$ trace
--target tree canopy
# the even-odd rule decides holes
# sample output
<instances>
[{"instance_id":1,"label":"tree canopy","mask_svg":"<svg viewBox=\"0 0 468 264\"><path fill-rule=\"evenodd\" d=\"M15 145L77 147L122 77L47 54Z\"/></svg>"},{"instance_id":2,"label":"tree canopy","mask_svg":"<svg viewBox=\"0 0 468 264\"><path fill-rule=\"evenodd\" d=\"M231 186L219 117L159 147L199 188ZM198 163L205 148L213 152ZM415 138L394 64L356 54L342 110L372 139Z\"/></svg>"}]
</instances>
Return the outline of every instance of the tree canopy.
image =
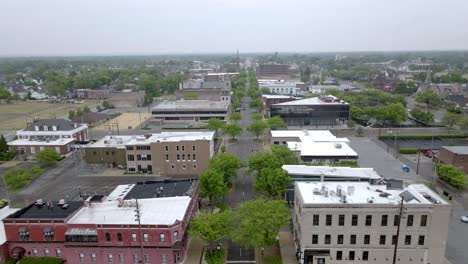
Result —
<instances>
[{"instance_id":1,"label":"tree canopy","mask_svg":"<svg viewBox=\"0 0 468 264\"><path fill-rule=\"evenodd\" d=\"M227 124L222 127L222 133L227 135L231 136L232 139L234 139L242 133L242 127L239 125L235 123L230 123L232 124Z\"/></svg>"},{"instance_id":2,"label":"tree canopy","mask_svg":"<svg viewBox=\"0 0 468 264\"><path fill-rule=\"evenodd\" d=\"M223 128L225 124L224 121L221 120L216 118L210 118L208 121L207 128L210 130L218 131L219 129Z\"/></svg>"},{"instance_id":3,"label":"tree canopy","mask_svg":"<svg viewBox=\"0 0 468 264\"><path fill-rule=\"evenodd\" d=\"M431 90L424 90L426 91L421 91L416 93L416 99L415 97L416 102L424 104L426 104L426 106L432 107L436 107L440 105L441 104L441 100L439 96L435 91Z\"/></svg>"},{"instance_id":4,"label":"tree canopy","mask_svg":"<svg viewBox=\"0 0 468 264\"><path fill-rule=\"evenodd\" d=\"M221 173L215 170L211 170L209 169L202 174L199 178L200 197L205 198L209 198L210 202L211 203L225 196L228 192L228 187Z\"/></svg>"},{"instance_id":5,"label":"tree canopy","mask_svg":"<svg viewBox=\"0 0 468 264\"><path fill-rule=\"evenodd\" d=\"M282 128L287 128L287 124L284 121L280 116L275 116L270 118L266 121L268 125L271 130L274 130Z\"/></svg>"},{"instance_id":6,"label":"tree canopy","mask_svg":"<svg viewBox=\"0 0 468 264\"><path fill-rule=\"evenodd\" d=\"M212 244L216 241L224 238L228 236L231 232L232 224L231 211L227 210L217 213L209 214L205 214L201 213L191 220L190 224L189 233L192 235L199 237L208 243L210 250L212 249Z\"/></svg>"},{"instance_id":7,"label":"tree canopy","mask_svg":"<svg viewBox=\"0 0 468 264\"><path fill-rule=\"evenodd\" d=\"M268 167L261 170L255 177L254 189L257 192L270 197L281 199L285 193L285 189L291 184L292 180L288 175L286 171L281 168L272 168Z\"/></svg>"},{"instance_id":8,"label":"tree canopy","mask_svg":"<svg viewBox=\"0 0 468 264\"><path fill-rule=\"evenodd\" d=\"M248 131L256 136L256 140L257 139L267 131L268 127L268 126L265 121L258 120L257 121L253 121L247 128L247 132Z\"/></svg>"},{"instance_id":9,"label":"tree canopy","mask_svg":"<svg viewBox=\"0 0 468 264\"><path fill-rule=\"evenodd\" d=\"M237 176L238 171L242 166L242 162L239 157L235 155L227 153L220 153L210 160L209 167L214 170L220 173L223 177L225 184L231 184L233 178Z\"/></svg>"},{"instance_id":10,"label":"tree canopy","mask_svg":"<svg viewBox=\"0 0 468 264\"><path fill-rule=\"evenodd\" d=\"M51 166L55 164L59 161L61 157L60 156L54 149L50 148L45 148L44 150L38 151L36 153L36 159L40 162L47 166Z\"/></svg>"},{"instance_id":11,"label":"tree canopy","mask_svg":"<svg viewBox=\"0 0 468 264\"><path fill-rule=\"evenodd\" d=\"M230 120L234 121L236 123L240 120L241 120L242 117L241 113L237 112L233 112L232 114L231 112L230 119Z\"/></svg>"}]
</instances>

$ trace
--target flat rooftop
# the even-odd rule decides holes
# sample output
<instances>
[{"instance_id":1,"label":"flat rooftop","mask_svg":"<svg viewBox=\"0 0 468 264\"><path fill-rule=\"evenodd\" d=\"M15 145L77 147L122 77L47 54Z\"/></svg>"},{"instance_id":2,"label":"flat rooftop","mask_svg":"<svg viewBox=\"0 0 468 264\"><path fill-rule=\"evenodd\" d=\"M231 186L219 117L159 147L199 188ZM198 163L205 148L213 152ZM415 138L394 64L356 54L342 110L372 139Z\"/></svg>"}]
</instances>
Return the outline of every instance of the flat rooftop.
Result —
<instances>
[{"instance_id":1,"label":"flat rooftop","mask_svg":"<svg viewBox=\"0 0 468 264\"><path fill-rule=\"evenodd\" d=\"M296 165L283 165L282 167L289 175L300 176L319 176L323 175L327 177L347 178L347 177L351 178L374 179L381 179L382 177L372 168L362 168L340 167L318 166Z\"/></svg>"},{"instance_id":2,"label":"flat rooftop","mask_svg":"<svg viewBox=\"0 0 468 264\"><path fill-rule=\"evenodd\" d=\"M10 215L21 209L17 208L10 208L8 205L0 210L0 220L4 220L3 219L8 217ZM0 222L0 245L3 245L6 241L6 236L4 223L1 221Z\"/></svg>"},{"instance_id":3,"label":"flat rooftop","mask_svg":"<svg viewBox=\"0 0 468 264\"><path fill-rule=\"evenodd\" d=\"M127 145L146 145L157 142L172 142L187 141L206 140L211 141L214 137L214 131L191 131L189 132L163 132L155 134L149 134L145 136L141 135L123 135L125 136L118 135L106 136L93 144L86 147L91 148L114 147L119 148L123 148Z\"/></svg>"},{"instance_id":4,"label":"flat rooftop","mask_svg":"<svg viewBox=\"0 0 468 264\"><path fill-rule=\"evenodd\" d=\"M79 201L67 201L68 207L62 207L57 204L57 202L52 202L52 207L48 206L46 201L43 205L32 204L19 210L6 218L23 219L66 219L83 205L83 202Z\"/></svg>"},{"instance_id":5,"label":"flat rooftop","mask_svg":"<svg viewBox=\"0 0 468 264\"><path fill-rule=\"evenodd\" d=\"M152 108L152 112L164 111L165 112L170 111L168 112L175 111L173 112L182 111L227 111L229 107L230 103L229 101L220 101L198 100L178 100L172 101L166 100Z\"/></svg>"},{"instance_id":6,"label":"flat rooftop","mask_svg":"<svg viewBox=\"0 0 468 264\"><path fill-rule=\"evenodd\" d=\"M441 147L453 153L460 155L468 155L468 146L443 146Z\"/></svg>"},{"instance_id":7,"label":"flat rooftop","mask_svg":"<svg viewBox=\"0 0 468 264\"><path fill-rule=\"evenodd\" d=\"M305 205L354 204L363 204L398 205L403 197L404 204L419 205L448 204L447 202L425 185L419 184L414 184L400 190L388 190L386 185L372 185L366 182L295 182L297 195L302 196ZM341 197L338 193L341 192Z\"/></svg>"},{"instance_id":8,"label":"flat rooftop","mask_svg":"<svg viewBox=\"0 0 468 264\"><path fill-rule=\"evenodd\" d=\"M290 150L300 152L300 156L314 156L319 157L319 156L342 157L346 156L351 157L357 157L358 155L347 143L343 142L320 142L312 141L298 142L290 141L286 143Z\"/></svg>"},{"instance_id":9,"label":"flat rooftop","mask_svg":"<svg viewBox=\"0 0 468 264\"><path fill-rule=\"evenodd\" d=\"M135 216L136 200L127 200L121 201L115 200L113 201L106 201L99 203L93 203L89 206L83 207L67 222L71 224L94 224L98 225L103 224L138 224L135 220ZM152 198L138 200L141 213L141 224L146 225L171 225L178 221L182 221L188 208L191 198L188 196L184 196L180 197Z\"/></svg>"},{"instance_id":10,"label":"flat rooftop","mask_svg":"<svg viewBox=\"0 0 468 264\"><path fill-rule=\"evenodd\" d=\"M33 146L61 146L66 145L76 140L75 138L58 138L60 139L52 140L45 140L25 139L19 139L9 142L8 141L8 145L13 146L26 146L24 145Z\"/></svg>"},{"instance_id":11,"label":"flat rooftop","mask_svg":"<svg viewBox=\"0 0 468 264\"><path fill-rule=\"evenodd\" d=\"M349 142L348 138L338 138L332 134L329 130L272 130L271 133L272 138L298 138L302 142L310 141L321 142Z\"/></svg>"},{"instance_id":12,"label":"flat rooftop","mask_svg":"<svg viewBox=\"0 0 468 264\"><path fill-rule=\"evenodd\" d=\"M326 97L334 99L331 101L326 101L319 97L315 97L303 99L287 102L282 103L274 104L274 106L285 106L306 105L348 105L348 103L336 97L330 95Z\"/></svg>"},{"instance_id":13,"label":"flat rooftop","mask_svg":"<svg viewBox=\"0 0 468 264\"><path fill-rule=\"evenodd\" d=\"M285 99L294 98L293 96L281 95L275 95L266 94L262 95L263 98L270 99Z\"/></svg>"},{"instance_id":14,"label":"flat rooftop","mask_svg":"<svg viewBox=\"0 0 468 264\"><path fill-rule=\"evenodd\" d=\"M121 199L143 199L148 198L167 197L188 196L192 196L193 187L197 180L186 179L188 180L176 180L156 181L152 181L142 182L135 184L121 185L117 186L111 194L107 198L108 201L112 200Z\"/></svg>"}]
</instances>

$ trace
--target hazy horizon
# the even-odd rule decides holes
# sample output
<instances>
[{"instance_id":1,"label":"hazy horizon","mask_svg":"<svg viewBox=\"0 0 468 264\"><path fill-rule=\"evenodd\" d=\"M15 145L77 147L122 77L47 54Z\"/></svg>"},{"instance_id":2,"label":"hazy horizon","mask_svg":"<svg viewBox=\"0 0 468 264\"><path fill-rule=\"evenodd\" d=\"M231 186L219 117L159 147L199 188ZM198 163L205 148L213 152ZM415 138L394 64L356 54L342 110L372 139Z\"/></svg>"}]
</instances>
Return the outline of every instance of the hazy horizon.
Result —
<instances>
[{"instance_id":1,"label":"hazy horizon","mask_svg":"<svg viewBox=\"0 0 468 264\"><path fill-rule=\"evenodd\" d=\"M235 1L209 0L187 1L158 1L142 0L137 2L121 0L89 0L75 1L47 0L39 1L17 0L0 1L2 13L0 52L0 57L86 56L125 56L205 54L233 54L238 48L241 53L269 53L273 52L296 53L392 52L443 51L463 51L468 49L468 17L464 14L468 7L468 1L458 0L384 0L380 1L368 0L294 0L286 2L277 0Z\"/></svg>"}]
</instances>

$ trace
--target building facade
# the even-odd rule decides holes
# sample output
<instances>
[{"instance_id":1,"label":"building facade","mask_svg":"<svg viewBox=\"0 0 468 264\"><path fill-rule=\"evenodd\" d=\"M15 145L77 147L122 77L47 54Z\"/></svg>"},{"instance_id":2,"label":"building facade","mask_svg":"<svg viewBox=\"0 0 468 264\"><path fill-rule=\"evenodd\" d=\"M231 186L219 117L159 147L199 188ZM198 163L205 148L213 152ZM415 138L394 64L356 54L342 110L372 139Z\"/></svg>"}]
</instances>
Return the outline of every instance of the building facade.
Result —
<instances>
[{"instance_id":1,"label":"building facade","mask_svg":"<svg viewBox=\"0 0 468 264\"><path fill-rule=\"evenodd\" d=\"M187 227L191 217L198 211L198 189L195 181L185 180L181 181L152 182L137 184L121 185L106 197L101 195L89 197L85 202L66 202L62 200L57 203L39 201L7 217L4 221L9 252L12 257L20 258L24 256L33 257L42 257L49 256L61 258L72 264L95 263L146 263L157 264L182 263L186 254L188 239ZM136 218L137 211L140 216L138 222Z\"/></svg>"},{"instance_id":2,"label":"building facade","mask_svg":"<svg viewBox=\"0 0 468 264\"><path fill-rule=\"evenodd\" d=\"M256 75L261 76L280 75L288 75L290 66L289 65L281 64L259 64L256 68Z\"/></svg>"},{"instance_id":3,"label":"building facade","mask_svg":"<svg viewBox=\"0 0 468 264\"><path fill-rule=\"evenodd\" d=\"M214 156L215 152L214 132L163 132L159 134L150 134L143 136L107 136L84 149L86 162L90 164L106 164L110 167L117 167L124 168L130 173L147 173L157 175L188 176L197 176L203 172L208 166L209 160Z\"/></svg>"},{"instance_id":4,"label":"building facade","mask_svg":"<svg viewBox=\"0 0 468 264\"><path fill-rule=\"evenodd\" d=\"M110 91L107 89L94 90L92 89L78 89L76 90L77 98L84 99L106 99L109 95Z\"/></svg>"},{"instance_id":5,"label":"building facade","mask_svg":"<svg viewBox=\"0 0 468 264\"><path fill-rule=\"evenodd\" d=\"M19 155L34 156L36 152L48 148L54 149L59 155L64 155L70 151L73 144L87 142L89 141L88 134L88 126L85 124L74 123L68 120L62 119L36 119L24 129L16 132L17 139L8 143L10 151L17 153Z\"/></svg>"},{"instance_id":6,"label":"building facade","mask_svg":"<svg viewBox=\"0 0 468 264\"><path fill-rule=\"evenodd\" d=\"M108 102L114 107L121 108L140 107L144 105L145 95L146 95L145 91L140 91L124 90L121 92L110 93L108 98Z\"/></svg>"},{"instance_id":7,"label":"building facade","mask_svg":"<svg viewBox=\"0 0 468 264\"><path fill-rule=\"evenodd\" d=\"M350 107L348 103L333 96L326 96L324 97L316 97L275 104L271 106L270 116L280 116L285 121L288 126L332 126L332 127L338 123L343 123L350 118Z\"/></svg>"},{"instance_id":8,"label":"building facade","mask_svg":"<svg viewBox=\"0 0 468 264\"><path fill-rule=\"evenodd\" d=\"M450 215L450 205L426 186L417 184L396 190L390 189L383 185L372 185L368 183L326 182L296 182L296 190L293 220L294 230L294 239L297 249L297 256L301 263L337 264L342 263L392 263L395 244L398 243L397 248L396 263L410 264L417 263L425 264L434 263L444 263L446 242ZM400 218L400 205L404 213ZM396 232L400 225L400 233Z\"/></svg>"},{"instance_id":9,"label":"building facade","mask_svg":"<svg viewBox=\"0 0 468 264\"><path fill-rule=\"evenodd\" d=\"M270 115L271 109L271 105L286 102L297 100L295 97L286 95L268 95L264 94L263 96L262 94L262 99L264 106L265 111L268 117Z\"/></svg>"},{"instance_id":10,"label":"building facade","mask_svg":"<svg viewBox=\"0 0 468 264\"><path fill-rule=\"evenodd\" d=\"M222 120L227 120L230 107L230 101L226 100L222 101L194 100L178 100L174 101L164 101L152 108L152 113L154 118L163 120L163 122L195 122L206 121L212 118L216 118Z\"/></svg>"},{"instance_id":11,"label":"building facade","mask_svg":"<svg viewBox=\"0 0 468 264\"><path fill-rule=\"evenodd\" d=\"M436 158L441 162L448 164L450 164L458 168L466 173L468 173L468 146L442 146Z\"/></svg>"},{"instance_id":12,"label":"building facade","mask_svg":"<svg viewBox=\"0 0 468 264\"><path fill-rule=\"evenodd\" d=\"M265 88L267 88L271 94L288 95L296 95L300 89L298 86L304 83L299 82L296 82L281 80L258 80L258 82L260 89Z\"/></svg>"}]
</instances>

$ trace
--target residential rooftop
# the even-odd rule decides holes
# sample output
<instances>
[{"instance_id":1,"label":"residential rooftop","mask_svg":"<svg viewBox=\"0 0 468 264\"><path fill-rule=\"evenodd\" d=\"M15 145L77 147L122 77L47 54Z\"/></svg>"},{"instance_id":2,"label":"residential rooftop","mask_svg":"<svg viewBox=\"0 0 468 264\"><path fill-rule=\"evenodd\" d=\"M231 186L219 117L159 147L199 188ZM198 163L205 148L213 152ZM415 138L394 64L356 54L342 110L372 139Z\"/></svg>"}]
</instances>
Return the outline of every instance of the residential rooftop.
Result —
<instances>
[{"instance_id":1,"label":"residential rooftop","mask_svg":"<svg viewBox=\"0 0 468 264\"><path fill-rule=\"evenodd\" d=\"M147 145L152 143L161 142L172 142L187 141L206 140L211 141L214 137L214 131L191 131L189 132L163 132L155 134L139 135L118 135L106 136L93 144L86 147L91 148L114 147L123 148L127 145Z\"/></svg>"},{"instance_id":2,"label":"residential rooftop","mask_svg":"<svg viewBox=\"0 0 468 264\"><path fill-rule=\"evenodd\" d=\"M386 205L397 205L403 200L404 204L411 205L422 205L447 204L447 202L425 185L419 184L413 184L403 189L395 190L389 190L386 185L372 185L366 182L296 182L296 191L303 199L305 205L323 205L328 206L331 204L363 204Z\"/></svg>"},{"instance_id":3,"label":"residential rooftop","mask_svg":"<svg viewBox=\"0 0 468 264\"><path fill-rule=\"evenodd\" d=\"M283 165L282 167L289 175L294 176L322 176L334 178L349 178L372 179L377 180L383 178L372 168L362 168L340 167L318 166L296 165Z\"/></svg>"},{"instance_id":4,"label":"residential rooftop","mask_svg":"<svg viewBox=\"0 0 468 264\"><path fill-rule=\"evenodd\" d=\"M220 101L198 100L185 100L181 100L171 101L166 100L157 105L152 108L152 113L163 112L168 112L189 111L227 111L229 107L230 103L229 101Z\"/></svg>"},{"instance_id":5,"label":"residential rooftop","mask_svg":"<svg viewBox=\"0 0 468 264\"><path fill-rule=\"evenodd\" d=\"M330 95L322 97L315 97L303 99L287 102L282 103L274 104L274 106L280 105L281 106L285 106L292 105L290 106L301 105L348 105L348 103L334 96Z\"/></svg>"},{"instance_id":6,"label":"residential rooftop","mask_svg":"<svg viewBox=\"0 0 468 264\"><path fill-rule=\"evenodd\" d=\"M38 119L34 121L28 124L28 125L23 131L68 131L76 129L78 127L85 126L87 125L81 124L77 124L68 120L62 119ZM45 130L45 127L47 127L47 130ZM55 130L54 129L55 126Z\"/></svg>"},{"instance_id":7,"label":"residential rooftop","mask_svg":"<svg viewBox=\"0 0 468 264\"><path fill-rule=\"evenodd\" d=\"M468 146L443 146L441 147L453 153L460 155L468 155Z\"/></svg>"},{"instance_id":8,"label":"residential rooftop","mask_svg":"<svg viewBox=\"0 0 468 264\"><path fill-rule=\"evenodd\" d=\"M79 201L67 201L65 206L59 204L59 202L42 202L44 203L38 202L32 204L19 210L12 214L6 218L23 219L66 219L83 205L83 202Z\"/></svg>"}]
</instances>

